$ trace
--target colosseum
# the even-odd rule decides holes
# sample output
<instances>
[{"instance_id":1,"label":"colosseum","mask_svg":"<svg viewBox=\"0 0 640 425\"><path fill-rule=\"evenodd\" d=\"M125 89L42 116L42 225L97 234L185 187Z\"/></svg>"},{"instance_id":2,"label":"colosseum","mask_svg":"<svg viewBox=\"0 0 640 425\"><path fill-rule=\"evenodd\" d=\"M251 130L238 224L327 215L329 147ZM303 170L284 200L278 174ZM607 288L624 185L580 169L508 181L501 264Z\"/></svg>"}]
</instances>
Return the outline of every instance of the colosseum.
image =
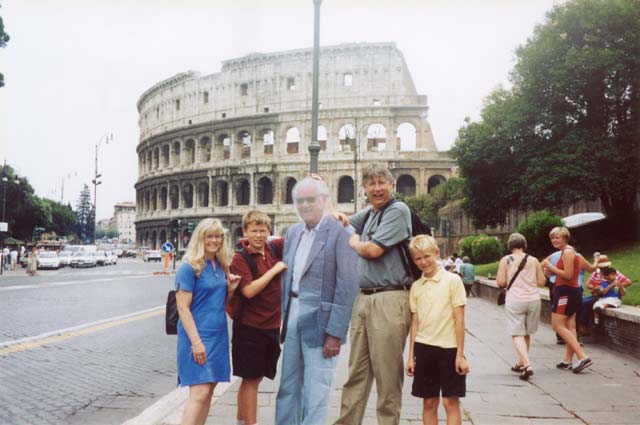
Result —
<instances>
[{"instance_id":1,"label":"colosseum","mask_svg":"<svg viewBox=\"0 0 640 425\"><path fill-rule=\"evenodd\" d=\"M311 137L312 48L272 53L256 53L223 62L221 72L203 76L193 71L181 73L158 83L143 93L138 101L140 140L137 146L139 177L135 186L137 203L136 230L138 245L156 248L169 237L169 219L178 218L184 223L197 221L205 217L218 217L235 238L241 234L241 217L248 210L257 208L269 214L274 222L274 233L279 234L297 220L290 195L293 185L308 173L310 160L308 149ZM396 191L409 195L424 194L453 175L454 162L446 153L437 151L427 116L427 96L418 94L402 53L393 43L359 43L322 47L320 54L318 138L321 147L318 169L328 183L338 210L351 214L367 204L361 185L361 168L368 163L379 162L386 164L396 179ZM188 240L185 226L181 231L180 248Z\"/></svg>"}]
</instances>

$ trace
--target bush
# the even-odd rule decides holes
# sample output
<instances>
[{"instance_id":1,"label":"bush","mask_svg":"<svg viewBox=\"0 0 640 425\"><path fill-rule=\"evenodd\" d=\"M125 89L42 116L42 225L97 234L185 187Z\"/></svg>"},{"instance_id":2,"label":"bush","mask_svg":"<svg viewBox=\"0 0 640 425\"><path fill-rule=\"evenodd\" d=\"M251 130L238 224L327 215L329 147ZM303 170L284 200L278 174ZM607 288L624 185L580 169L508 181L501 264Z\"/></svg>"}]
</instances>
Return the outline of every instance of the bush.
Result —
<instances>
[{"instance_id":1,"label":"bush","mask_svg":"<svg viewBox=\"0 0 640 425\"><path fill-rule=\"evenodd\" d=\"M518 226L517 231L523 235L527 241L527 253L538 258L545 257L553 251L548 235L552 228L563 226L561 218L548 212L543 210L535 213L530 216Z\"/></svg>"},{"instance_id":2,"label":"bush","mask_svg":"<svg viewBox=\"0 0 640 425\"><path fill-rule=\"evenodd\" d=\"M497 238L484 235L479 235L472 243L472 253L473 263L478 264L484 264L493 262L499 260L504 250L501 242Z\"/></svg>"},{"instance_id":3,"label":"bush","mask_svg":"<svg viewBox=\"0 0 640 425\"><path fill-rule=\"evenodd\" d=\"M472 235L464 238L459 242L459 249L460 257L468 256L474 264L476 262L473 258L472 246L473 242L480 237L476 235Z\"/></svg>"}]
</instances>

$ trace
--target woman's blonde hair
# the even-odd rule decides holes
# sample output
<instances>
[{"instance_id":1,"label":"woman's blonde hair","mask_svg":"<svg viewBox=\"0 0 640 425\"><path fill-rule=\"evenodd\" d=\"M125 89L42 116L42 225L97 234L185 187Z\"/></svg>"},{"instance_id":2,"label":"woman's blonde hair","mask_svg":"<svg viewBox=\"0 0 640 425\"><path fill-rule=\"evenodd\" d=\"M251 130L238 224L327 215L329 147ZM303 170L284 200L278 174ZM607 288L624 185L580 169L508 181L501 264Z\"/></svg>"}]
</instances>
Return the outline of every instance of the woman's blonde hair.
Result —
<instances>
[{"instance_id":1,"label":"woman's blonde hair","mask_svg":"<svg viewBox=\"0 0 640 425\"><path fill-rule=\"evenodd\" d=\"M550 231L549 236L550 238L554 236L558 236L563 237L567 242L570 238L570 234L569 230L565 227L555 227Z\"/></svg>"},{"instance_id":2,"label":"woman's blonde hair","mask_svg":"<svg viewBox=\"0 0 640 425\"><path fill-rule=\"evenodd\" d=\"M205 266L205 259L204 240L207 235L223 235L220 247L215 256L226 275L229 272L230 260L229 250L226 239L226 233L219 219L208 218L199 222L192 234L185 255L185 260L193 267L195 274L199 277Z\"/></svg>"}]
</instances>

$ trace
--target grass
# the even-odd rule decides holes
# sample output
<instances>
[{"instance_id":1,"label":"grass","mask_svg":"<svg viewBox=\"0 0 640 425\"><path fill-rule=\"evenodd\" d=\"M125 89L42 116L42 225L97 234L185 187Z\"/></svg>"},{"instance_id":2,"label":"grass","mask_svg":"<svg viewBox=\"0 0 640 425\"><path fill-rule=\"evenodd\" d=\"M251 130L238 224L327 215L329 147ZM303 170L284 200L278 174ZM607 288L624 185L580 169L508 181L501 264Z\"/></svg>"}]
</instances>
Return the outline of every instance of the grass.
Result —
<instances>
[{"instance_id":1,"label":"grass","mask_svg":"<svg viewBox=\"0 0 640 425\"><path fill-rule=\"evenodd\" d=\"M640 305L640 242L636 242L631 244L621 246L612 250L602 253L607 255L611 261L614 268L618 270L630 279L633 283L626 291L623 301L624 304L637 306ZM480 265L476 265L475 269L478 276L490 276L495 279L499 262L497 262ZM588 275L585 279L585 285L588 278Z\"/></svg>"}]
</instances>

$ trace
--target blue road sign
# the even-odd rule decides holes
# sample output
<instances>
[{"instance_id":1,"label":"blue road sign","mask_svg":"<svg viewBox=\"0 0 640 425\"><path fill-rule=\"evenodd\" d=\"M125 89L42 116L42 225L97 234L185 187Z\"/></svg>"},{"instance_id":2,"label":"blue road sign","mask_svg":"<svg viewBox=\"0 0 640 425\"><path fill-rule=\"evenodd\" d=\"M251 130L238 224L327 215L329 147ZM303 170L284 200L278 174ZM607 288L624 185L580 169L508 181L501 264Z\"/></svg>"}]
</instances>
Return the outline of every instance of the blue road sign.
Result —
<instances>
[{"instance_id":1,"label":"blue road sign","mask_svg":"<svg viewBox=\"0 0 640 425\"><path fill-rule=\"evenodd\" d=\"M165 242L162 246L162 248L161 248L164 253L169 253L173 251L174 249L174 247L172 243L170 242Z\"/></svg>"}]
</instances>

